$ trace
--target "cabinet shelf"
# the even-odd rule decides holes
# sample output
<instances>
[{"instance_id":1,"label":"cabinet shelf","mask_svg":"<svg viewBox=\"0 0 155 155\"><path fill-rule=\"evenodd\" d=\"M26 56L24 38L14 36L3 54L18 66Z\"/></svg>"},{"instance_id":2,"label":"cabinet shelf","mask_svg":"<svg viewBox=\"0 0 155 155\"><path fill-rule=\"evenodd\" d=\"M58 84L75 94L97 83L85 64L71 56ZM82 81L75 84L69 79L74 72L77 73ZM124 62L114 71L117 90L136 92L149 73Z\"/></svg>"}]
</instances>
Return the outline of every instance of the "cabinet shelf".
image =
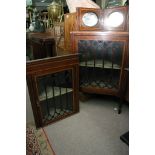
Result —
<instances>
[{"instance_id":1,"label":"cabinet shelf","mask_svg":"<svg viewBox=\"0 0 155 155\"><path fill-rule=\"evenodd\" d=\"M96 61L92 60L88 60L90 61L84 61L80 62L80 66L85 67L93 67L100 68L115 69L120 69L120 67L117 63L116 65L114 62L112 67L112 62L108 61L104 61L104 64L102 60L94 60Z\"/></svg>"},{"instance_id":2,"label":"cabinet shelf","mask_svg":"<svg viewBox=\"0 0 155 155\"><path fill-rule=\"evenodd\" d=\"M100 88L107 88L111 89L115 88L113 89L118 89L118 85L117 81L116 81L112 83L113 82L108 82L100 80L96 80L98 81L94 81L90 82L91 81L87 82L81 82L83 83L79 86L83 87L87 87Z\"/></svg>"},{"instance_id":3,"label":"cabinet shelf","mask_svg":"<svg viewBox=\"0 0 155 155\"><path fill-rule=\"evenodd\" d=\"M43 100L49 99L62 95L72 92L73 92L73 89L69 88L55 87L54 86L52 90L52 87L47 87L47 95L46 95L45 91L41 92L39 96L39 101L45 101ZM54 89L54 93L53 91ZM47 96L47 98L45 97Z\"/></svg>"}]
</instances>

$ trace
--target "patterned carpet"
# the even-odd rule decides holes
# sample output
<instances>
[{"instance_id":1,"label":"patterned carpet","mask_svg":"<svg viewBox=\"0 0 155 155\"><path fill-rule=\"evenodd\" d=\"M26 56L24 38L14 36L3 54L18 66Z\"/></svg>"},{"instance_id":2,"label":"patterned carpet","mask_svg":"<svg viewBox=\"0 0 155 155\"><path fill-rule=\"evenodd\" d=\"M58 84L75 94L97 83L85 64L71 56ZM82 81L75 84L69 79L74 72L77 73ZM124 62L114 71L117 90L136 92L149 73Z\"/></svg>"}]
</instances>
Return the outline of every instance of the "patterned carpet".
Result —
<instances>
[{"instance_id":1,"label":"patterned carpet","mask_svg":"<svg viewBox=\"0 0 155 155\"><path fill-rule=\"evenodd\" d=\"M30 124L28 124L26 128L26 155L55 155L55 154L52 148L44 131L42 128L38 129L36 129L34 125Z\"/></svg>"}]
</instances>

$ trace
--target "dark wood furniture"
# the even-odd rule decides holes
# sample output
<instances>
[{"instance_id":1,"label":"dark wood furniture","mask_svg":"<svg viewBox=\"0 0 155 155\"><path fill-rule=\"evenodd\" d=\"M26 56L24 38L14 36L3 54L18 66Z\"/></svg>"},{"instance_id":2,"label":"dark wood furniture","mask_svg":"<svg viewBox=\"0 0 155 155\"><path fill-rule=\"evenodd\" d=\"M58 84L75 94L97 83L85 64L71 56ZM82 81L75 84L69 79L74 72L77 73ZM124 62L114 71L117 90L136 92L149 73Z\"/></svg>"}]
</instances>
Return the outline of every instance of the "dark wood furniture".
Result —
<instances>
[{"instance_id":1,"label":"dark wood furniture","mask_svg":"<svg viewBox=\"0 0 155 155\"><path fill-rule=\"evenodd\" d=\"M105 9L104 10L91 8L77 8L77 30L72 32L71 31L71 35L72 53L79 53L80 59L80 92L90 93L103 94L111 95L119 97L121 101L118 108L118 113L121 113L121 108L123 100L128 96L127 91L127 86L129 65L128 56L129 58L128 45L129 40L128 25L128 6L122 7L117 7Z\"/></svg>"},{"instance_id":2,"label":"dark wood furniture","mask_svg":"<svg viewBox=\"0 0 155 155\"><path fill-rule=\"evenodd\" d=\"M120 97L121 101L119 104L118 114L119 113L121 112L121 105L125 95L125 91L127 78L126 70L128 70L128 32L110 32L84 31L76 31L71 33L72 39L72 45L73 53L79 53L80 61L79 65L80 67L80 91L88 93L104 94L118 96L116 97Z\"/></svg>"},{"instance_id":3,"label":"dark wood furniture","mask_svg":"<svg viewBox=\"0 0 155 155\"><path fill-rule=\"evenodd\" d=\"M72 50L71 47L72 47L71 43L71 39L70 32L75 31L110 31L127 32L129 31L128 24L128 6L121 6L123 7L119 7L104 9L105 10L100 9L90 8L77 8L77 11L74 13L68 13L64 15L64 44L61 48L59 45L59 47L63 53L64 54ZM123 22L119 25L114 27L106 24L107 18L115 12L119 13L121 14L123 18ZM88 13L93 13L97 16L98 20L98 22L93 26L86 26L83 21L84 16ZM59 56L61 54L63 54L59 52ZM117 17L115 19L117 22ZM92 22L92 20L89 21ZM88 18L89 20L89 17Z\"/></svg>"},{"instance_id":4,"label":"dark wood furniture","mask_svg":"<svg viewBox=\"0 0 155 155\"><path fill-rule=\"evenodd\" d=\"M127 83L129 70L129 58L128 43L129 39L128 26L128 7L115 7L117 8L105 9L106 10L83 8L78 8L76 13L64 18L73 19L65 21L69 26L65 28L65 38L68 38L65 46L68 51L62 52L63 56L51 57L52 56L56 56L55 51L55 43L52 37L39 34L31 37L32 44L37 50L33 50L34 55L33 59L41 59L27 62L27 72L26 70L27 78L27 82L34 116L37 128L59 120L78 112L79 110L79 96L78 98L79 91L87 93L112 95L121 98L118 107L118 113L121 113L121 107L123 101L127 95L126 90L128 87ZM115 12L120 13L123 20L118 26L108 26L105 24L108 17ZM96 25L90 26L84 25L83 20L84 15L89 12L97 15L98 21ZM38 46L38 44L42 46L45 43L50 43L50 48L54 50L49 51ZM71 32L71 36L67 35ZM70 52L70 44L72 49ZM49 56L52 58L44 58Z\"/></svg>"},{"instance_id":5,"label":"dark wood furniture","mask_svg":"<svg viewBox=\"0 0 155 155\"><path fill-rule=\"evenodd\" d=\"M50 58L46 58L38 60L28 61L26 65L26 69L27 83L29 91L32 108L33 110L36 127L41 127L59 120L78 112L79 110L78 92L79 88L79 67L78 56L79 55L75 54L73 55L69 55Z\"/></svg>"},{"instance_id":6,"label":"dark wood furniture","mask_svg":"<svg viewBox=\"0 0 155 155\"><path fill-rule=\"evenodd\" d=\"M56 42L54 36L53 36L49 33L31 33L33 34L28 34L27 39L27 43L30 48L30 52L32 52L31 57L31 59L41 59L43 58L56 56Z\"/></svg>"},{"instance_id":7,"label":"dark wood furniture","mask_svg":"<svg viewBox=\"0 0 155 155\"><path fill-rule=\"evenodd\" d=\"M70 32L73 31L77 30L77 22L76 24L77 20L77 15L76 17L77 13L76 12L74 13L68 13L64 15L64 46L65 50L70 51L71 51L71 41Z\"/></svg>"}]
</instances>

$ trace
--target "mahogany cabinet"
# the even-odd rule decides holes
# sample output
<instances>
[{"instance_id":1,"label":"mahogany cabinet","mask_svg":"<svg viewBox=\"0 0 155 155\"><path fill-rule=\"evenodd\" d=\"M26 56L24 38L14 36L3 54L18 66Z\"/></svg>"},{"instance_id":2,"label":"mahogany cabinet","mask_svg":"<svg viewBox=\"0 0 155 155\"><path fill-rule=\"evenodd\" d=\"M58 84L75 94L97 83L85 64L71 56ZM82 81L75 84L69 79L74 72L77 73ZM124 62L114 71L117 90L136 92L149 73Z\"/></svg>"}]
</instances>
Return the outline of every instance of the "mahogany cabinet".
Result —
<instances>
[{"instance_id":1,"label":"mahogany cabinet","mask_svg":"<svg viewBox=\"0 0 155 155\"><path fill-rule=\"evenodd\" d=\"M69 55L56 57L46 58L38 60L28 61L26 65L26 69L27 83L29 91L32 108L33 110L36 127L41 127L59 120L78 112L79 110L78 92L79 88L79 76L78 55L76 54L72 55Z\"/></svg>"},{"instance_id":2,"label":"mahogany cabinet","mask_svg":"<svg viewBox=\"0 0 155 155\"><path fill-rule=\"evenodd\" d=\"M129 43L128 10L129 10L128 6L123 6L119 7L115 7L102 10L103 9L85 8L77 8L77 30L71 32L71 37L72 53L79 53L79 61L80 71L79 76L80 82L80 91L83 92L89 93L104 94L116 96L120 98L118 109L118 113L122 112L121 111L121 106L124 99L128 98L128 94L126 90L128 90L128 74L129 62L128 41Z\"/></svg>"},{"instance_id":3,"label":"mahogany cabinet","mask_svg":"<svg viewBox=\"0 0 155 155\"><path fill-rule=\"evenodd\" d=\"M79 61L80 70L79 77L80 91L88 93L105 94L120 97L121 101L119 104L118 113L122 112L121 111L121 105L125 95L126 84L127 78L127 71L129 66L128 61L128 32L108 32L88 31L75 31L71 33L72 43L72 52L75 53L79 53Z\"/></svg>"}]
</instances>

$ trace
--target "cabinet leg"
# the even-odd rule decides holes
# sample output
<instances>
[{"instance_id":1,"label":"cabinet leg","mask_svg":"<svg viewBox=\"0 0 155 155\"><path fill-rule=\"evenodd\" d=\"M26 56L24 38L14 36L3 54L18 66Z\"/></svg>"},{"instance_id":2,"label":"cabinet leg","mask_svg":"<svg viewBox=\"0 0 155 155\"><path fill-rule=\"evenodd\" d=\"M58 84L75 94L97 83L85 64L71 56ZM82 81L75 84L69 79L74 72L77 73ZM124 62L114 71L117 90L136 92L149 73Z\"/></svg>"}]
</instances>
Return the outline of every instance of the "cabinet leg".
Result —
<instances>
[{"instance_id":1,"label":"cabinet leg","mask_svg":"<svg viewBox=\"0 0 155 155\"><path fill-rule=\"evenodd\" d=\"M123 100L121 97L119 104L118 105L118 114L121 114L122 110Z\"/></svg>"},{"instance_id":2,"label":"cabinet leg","mask_svg":"<svg viewBox=\"0 0 155 155\"><path fill-rule=\"evenodd\" d=\"M120 106L118 109L118 114L121 114L122 110L122 108Z\"/></svg>"}]
</instances>

